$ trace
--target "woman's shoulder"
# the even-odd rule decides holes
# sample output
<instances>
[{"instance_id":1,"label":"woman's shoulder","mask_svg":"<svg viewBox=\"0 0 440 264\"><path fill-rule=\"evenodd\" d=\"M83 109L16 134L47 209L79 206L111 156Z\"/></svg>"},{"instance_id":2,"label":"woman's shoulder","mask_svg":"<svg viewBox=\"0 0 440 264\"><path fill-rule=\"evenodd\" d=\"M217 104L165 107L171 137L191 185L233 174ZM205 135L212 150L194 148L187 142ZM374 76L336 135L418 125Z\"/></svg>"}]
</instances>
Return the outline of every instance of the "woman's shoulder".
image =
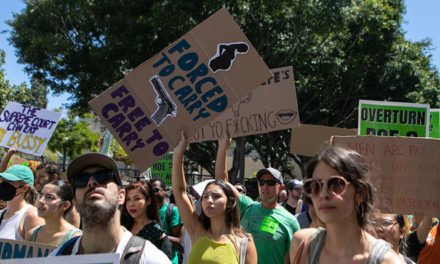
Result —
<instances>
[{"instance_id":1,"label":"woman's shoulder","mask_svg":"<svg viewBox=\"0 0 440 264\"><path fill-rule=\"evenodd\" d=\"M304 239L317 233L317 232L321 232L325 229L315 228L304 228L299 230L294 233L293 238L300 241Z\"/></svg>"},{"instance_id":2,"label":"woman's shoulder","mask_svg":"<svg viewBox=\"0 0 440 264\"><path fill-rule=\"evenodd\" d=\"M382 260L382 264L406 264L406 262L400 258L400 256L395 253L394 250L389 250L389 251L385 253Z\"/></svg>"}]
</instances>

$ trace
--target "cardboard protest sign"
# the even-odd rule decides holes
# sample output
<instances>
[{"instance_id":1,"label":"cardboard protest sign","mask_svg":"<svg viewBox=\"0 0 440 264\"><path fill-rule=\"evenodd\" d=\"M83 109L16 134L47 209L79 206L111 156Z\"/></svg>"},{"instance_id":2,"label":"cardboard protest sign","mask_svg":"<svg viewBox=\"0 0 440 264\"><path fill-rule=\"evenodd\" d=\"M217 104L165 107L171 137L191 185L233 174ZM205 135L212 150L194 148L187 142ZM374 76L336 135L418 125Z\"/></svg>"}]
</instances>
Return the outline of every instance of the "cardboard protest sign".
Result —
<instances>
[{"instance_id":1,"label":"cardboard protest sign","mask_svg":"<svg viewBox=\"0 0 440 264\"><path fill-rule=\"evenodd\" d=\"M440 187L440 164L439 160L440 152L440 139L435 139L403 137L354 136L356 137L333 137L333 143L341 144L355 150L364 156L370 165L370 173L372 181L376 189L376 206L383 212L394 213L411 214L415 212L423 212L430 215L440 215L440 192L438 191Z\"/></svg>"},{"instance_id":2,"label":"cardboard protest sign","mask_svg":"<svg viewBox=\"0 0 440 264\"><path fill-rule=\"evenodd\" d=\"M41 156L56 127L61 115L61 113L24 105L14 102L8 102L0 117L0 145L7 148L15 146L18 151L30 154L37 156Z\"/></svg>"},{"instance_id":3,"label":"cardboard protest sign","mask_svg":"<svg viewBox=\"0 0 440 264\"><path fill-rule=\"evenodd\" d=\"M172 158L173 154L174 153L170 152L164 156L156 162L150 167L150 171L151 177L160 177L160 178L164 179L167 184L167 185L171 185L172 167Z\"/></svg>"},{"instance_id":4,"label":"cardboard protest sign","mask_svg":"<svg viewBox=\"0 0 440 264\"><path fill-rule=\"evenodd\" d=\"M223 112L245 95L255 88L270 76L270 71L249 41L229 14L226 9L221 9L189 32L153 57L139 66L122 79L89 103L93 109L124 149L140 170L145 170L155 161L170 151L180 140L180 131L184 130L189 138L195 131Z\"/></svg>"},{"instance_id":5,"label":"cardboard protest sign","mask_svg":"<svg viewBox=\"0 0 440 264\"><path fill-rule=\"evenodd\" d=\"M227 133L231 138L250 135L266 133L274 131L297 127L299 126L299 118L295 86L294 87L293 70L291 66L271 70L272 76L260 86L249 93L238 102L233 105L227 110L207 125L199 129L189 141L196 142L211 140L217 140L223 137Z\"/></svg>"},{"instance_id":6,"label":"cardboard protest sign","mask_svg":"<svg viewBox=\"0 0 440 264\"><path fill-rule=\"evenodd\" d=\"M430 109L430 128L429 137L434 138L440 138L440 109Z\"/></svg>"},{"instance_id":7,"label":"cardboard protest sign","mask_svg":"<svg viewBox=\"0 0 440 264\"><path fill-rule=\"evenodd\" d=\"M56 247L54 246L39 243L24 241L13 240L7 239L0 239L0 257L3 263L4 259L28 258L45 257L49 255Z\"/></svg>"},{"instance_id":8,"label":"cardboard protest sign","mask_svg":"<svg viewBox=\"0 0 440 264\"><path fill-rule=\"evenodd\" d=\"M28 160L23 158L16 155L13 155L7 165L8 168L14 165L23 165L29 167L29 162Z\"/></svg>"},{"instance_id":9,"label":"cardboard protest sign","mask_svg":"<svg viewBox=\"0 0 440 264\"><path fill-rule=\"evenodd\" d=\"M403 103L395 102L374 101L364 100L359 100L358 133L360 135L396 136L421 137L428 137L429 133L429 110L430 108L428 104Z\"/></svg>"},{"instance_id":10,"label":"cardboard protest sign","mask_svg":"<svg viewBox=\"0 0 440 264\"><path fill-rule=\"evenodd\" d=\"M331 137L337 135L343 136L346 135L356 135L356 130L343 128L322 126L316 125L301 124L301 126L296 128L292 129L291 138L291 142L290 153L294 154L298 154L306 156L312 156L317 153L322 146L327 142L330 142Z\"/></svg>"},{"instance_id":11,"label":"cardboard protest sign","mask_svg":"<svg viewBox=\"0 0 440 264\"><path fill-rule=\"evenodd\" d=\"M14 259L2 260L1 264L33 264L37 263L42 264L57 264L61 263L66 264L120 264L119 258L119 254L115 253L106 253L104 254L96 254L74 255L69 255L59 256L53 257L41 258L36 261L36 259L29 258L21 259Z\"/></svg>"}]
</instances>

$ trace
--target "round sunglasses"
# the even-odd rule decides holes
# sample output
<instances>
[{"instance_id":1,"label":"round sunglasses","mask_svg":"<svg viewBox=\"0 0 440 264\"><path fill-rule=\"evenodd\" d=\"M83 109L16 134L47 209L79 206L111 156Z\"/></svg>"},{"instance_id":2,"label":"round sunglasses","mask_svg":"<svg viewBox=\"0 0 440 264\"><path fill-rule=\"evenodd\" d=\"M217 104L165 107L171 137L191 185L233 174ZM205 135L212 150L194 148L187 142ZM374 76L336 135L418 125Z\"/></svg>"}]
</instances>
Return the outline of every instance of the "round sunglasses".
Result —
<instances>
[{"instance_id":1,"label":"round sunglasses","mask_svg":"<svg viewBox=\"0 0 440 264\"><path fill-rule=\"evenodd\" d=\"M325 180L308 179L304 181L304 194L308 196L309 197L315 196L319 196L320 192L324 187L325 184L326 188L327 192L330 192L338 195L342 195L346 190L348 185L352 183L347 181L344 177L340 176L332 176Z\"/></svg>"}]
</instances>

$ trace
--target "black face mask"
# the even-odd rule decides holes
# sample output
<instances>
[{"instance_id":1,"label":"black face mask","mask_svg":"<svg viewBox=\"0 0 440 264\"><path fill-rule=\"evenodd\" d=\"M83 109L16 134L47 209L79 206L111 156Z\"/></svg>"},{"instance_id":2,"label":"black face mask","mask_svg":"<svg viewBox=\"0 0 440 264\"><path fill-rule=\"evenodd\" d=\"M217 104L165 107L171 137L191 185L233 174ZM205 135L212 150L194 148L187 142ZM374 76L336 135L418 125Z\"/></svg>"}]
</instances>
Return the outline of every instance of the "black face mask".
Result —
<instances>
[{"instance_id":1,"label":"black face mask","mask_svg":"<svg viewBox=\"0 0 440 264\"><path fill-rule=\"evenodd\" d=\"M7 201L9 201L13 199L16 195L16 189L14 186L7 182L1 182L0 185L0 200Z\"/></svg>"}]
</instances>

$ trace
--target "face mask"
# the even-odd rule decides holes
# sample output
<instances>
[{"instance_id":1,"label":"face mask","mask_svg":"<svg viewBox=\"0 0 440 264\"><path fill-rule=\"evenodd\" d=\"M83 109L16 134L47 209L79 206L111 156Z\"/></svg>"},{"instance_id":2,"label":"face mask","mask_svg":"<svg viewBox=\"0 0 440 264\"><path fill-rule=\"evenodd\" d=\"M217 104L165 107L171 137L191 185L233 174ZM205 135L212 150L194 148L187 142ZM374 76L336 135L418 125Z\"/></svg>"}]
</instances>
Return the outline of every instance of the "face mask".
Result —
<instances>
[{"instance_id":1,"label":"face mask","mask_svg":"<svg viewBox=\"0 0 440 264\"><path fill-rule=\"evenodd\" d=\"M10 201L11 200L16 196L16 189L14 186L7 182L4 182L0 183L0 200L6 201Z\"/></svg>"}]
</instances>

